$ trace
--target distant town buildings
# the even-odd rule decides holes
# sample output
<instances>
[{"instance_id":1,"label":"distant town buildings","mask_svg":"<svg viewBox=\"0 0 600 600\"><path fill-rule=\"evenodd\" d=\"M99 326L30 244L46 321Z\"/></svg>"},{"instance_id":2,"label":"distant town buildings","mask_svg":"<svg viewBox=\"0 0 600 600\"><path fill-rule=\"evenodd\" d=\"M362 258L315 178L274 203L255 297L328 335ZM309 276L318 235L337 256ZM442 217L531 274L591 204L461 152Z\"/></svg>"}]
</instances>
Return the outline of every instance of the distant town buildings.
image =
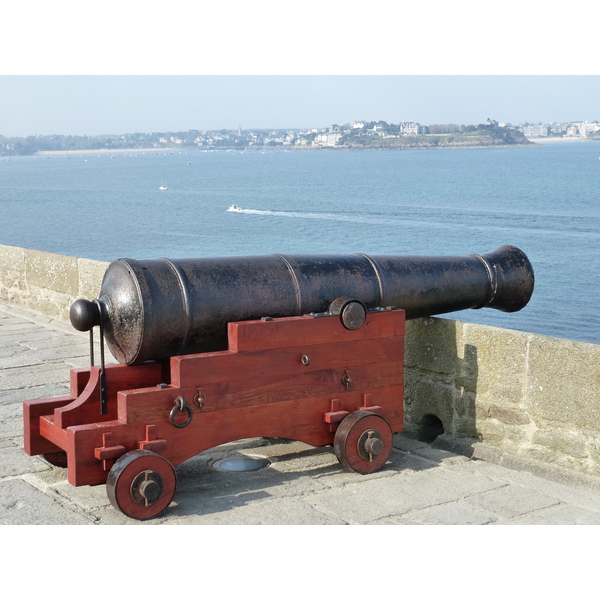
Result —
<instances>
[{"instance_id":1,"label":"distant town buildings","mask_svg":"<svg viewBox=\"0 0 600 600\"><path fill-rule=\"evenodd\" d=\"M548 136L549 130L549 126L539 125L528 125L520 128L520 130L527 138L544 137Z\"/></svg>"},{"instance_id":2,"label":"distant town buildings","mask_svg":"<svg viewBox=\"0 0 600 600\"><path fill-rule=\"evenodd\" d=\"M194 144L199 147L209 148L223 145L232 146L287 146L310 147L335 147L343 144L358 136L377 136L384 139L412 136L442 135L450 133L460 133L462 126L423 125L416 122L400 122L396 124L389 124L383 121L375 122L355 121L351 124L335 124L327 128L299 130L243 131L241 127L236 131L204 131L194 139ZM600 131L600 123L596 121L527 124L514 126L508 123L497 123L488 119L487 125L493 124L502 127L513 128L523 133L527 139L546 137L579 137L584 138ZM184 143L176 138L174 143ZM157 146L164 141L161 138Z\"/></svg>"},{"instance_id":3,"label":"distant town buildings","mask_svg":"<svg viewBox=\"0 0 600 600\"><path fill-rule=\"evenodd\" d=\"M517 127L527 138L553 137L586 138L596 132L600 131L600 123L596 121L593 122L586 121L582 122L558 123L543 123L532 125L527 124Z\"/></svg>"},{"instance_id":4,"label":"distant town buildings","mask_svg":"<svg viewBox=\"0 0 600 600\"><path fill-rule=\"evenodd\" d=\"M466 136L493 130L494 134L504 140L515 142L512 132L529 139L553 137L600 139L600 122L594 121L555 123L529 123L513 125L488 119L485 123L477 126L448 124L428 125L407 121L391 124L384 121L370 122L359 120L346 124L334 124L327 128L260 130L244 130L241 125L235 130L193 130L185 132L138 133L120 135L90 136L53 135L47 136L30 136L26 138L11 138L0 135L0 155L31 154L42 151L78 151L157 148L196 148L209 149L267 147L271 146L329 148L345 146L370 145L373 141L379 146L396 146L415 143L424 136L432 143L444 136Z\"/></svg>"}]
</instances>

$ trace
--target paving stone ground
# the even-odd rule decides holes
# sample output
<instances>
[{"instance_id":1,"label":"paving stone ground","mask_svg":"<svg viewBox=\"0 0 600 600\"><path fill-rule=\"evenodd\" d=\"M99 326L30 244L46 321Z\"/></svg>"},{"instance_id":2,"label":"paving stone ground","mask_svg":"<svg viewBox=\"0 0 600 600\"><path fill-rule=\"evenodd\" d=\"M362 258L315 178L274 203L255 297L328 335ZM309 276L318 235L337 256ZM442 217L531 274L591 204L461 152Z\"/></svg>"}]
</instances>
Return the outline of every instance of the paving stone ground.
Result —
<instances>
[{"instance_id":1,"label":"paving stone ground","mask_svg":"<svg viewBox=\"0 0 600 600\"><path fill-rule=\"evenodd\" d=\"M330 447L316 448L295 441L256 439L234 442L200 454L177 467L178 487L170 508L157 518L142 522L129 519L109 504L104 485L75 487L68 483L66 470L53 466L40 457L30 457L23 452L22 401L66 394L70 368L89 365L88 336L74 331L69 325L0 304L0 525L114 525L118 524L148 527L159 525L466 525L600 525L600 481L587 477L579 485L575 476L569 485L481 460L473 460L409 438L401 434L396 435L390 459L381 471L367 476L343 470ZM213 469L214 460L230 456L267 457L270 466L251 472L224 472Z\"/></svg>"}]
</instances>

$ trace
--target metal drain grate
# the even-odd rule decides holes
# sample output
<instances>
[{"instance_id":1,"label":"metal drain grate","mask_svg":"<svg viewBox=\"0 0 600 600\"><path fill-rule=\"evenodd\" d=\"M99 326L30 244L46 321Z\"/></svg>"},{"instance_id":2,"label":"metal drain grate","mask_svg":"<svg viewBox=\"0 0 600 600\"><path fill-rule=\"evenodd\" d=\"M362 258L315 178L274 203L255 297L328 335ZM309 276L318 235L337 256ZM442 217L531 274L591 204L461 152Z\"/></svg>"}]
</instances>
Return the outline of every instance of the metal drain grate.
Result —
<instances>
[{"instance_id":1,"label":"metal drain grate","mask_svg":"<svg viewBox=\"0 0 600 600\"><path fill-rule=\"evenodd\" d=\"M264 468L271 463L266 459L262 458L240 457L230 457L217 460L210 466L217 471L237 472L254 471Z\"/></svg>"}]
</instances>

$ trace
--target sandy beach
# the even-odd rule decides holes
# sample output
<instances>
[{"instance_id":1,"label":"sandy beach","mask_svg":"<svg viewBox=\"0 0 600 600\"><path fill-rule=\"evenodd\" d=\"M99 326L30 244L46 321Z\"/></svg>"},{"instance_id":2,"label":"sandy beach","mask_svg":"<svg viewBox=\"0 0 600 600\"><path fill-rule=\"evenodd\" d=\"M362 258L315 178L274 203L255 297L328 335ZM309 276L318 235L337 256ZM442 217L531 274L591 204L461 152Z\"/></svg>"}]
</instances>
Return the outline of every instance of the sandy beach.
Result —
<instances>
[{"instance_id":1,"label":"sandy beach","mask_svg":"<svg viewBox=\"0 0 600 600\"><path fill-rule=\"evenodd\" d=\"M181 149L169 148L131 148L127 149L101 149L79 150L68 150L46 151L40 151L35 154L38 155L57 155L80 154L114 154L121 153L144 152L170 152Z\"/></svg>"},{"instance_id":2,"label":"sandy beach","mask_svg":"<svg viewBox=\"0 0 600 600\"><path fill-rule=\"evenodd\" d=\"M600 138L594 138L572 137L538 137L534 138L528 138L528 140L532 142L537 144L556 143L564 143L581 142L600 141Z\"/></svg>"}]
</instances>

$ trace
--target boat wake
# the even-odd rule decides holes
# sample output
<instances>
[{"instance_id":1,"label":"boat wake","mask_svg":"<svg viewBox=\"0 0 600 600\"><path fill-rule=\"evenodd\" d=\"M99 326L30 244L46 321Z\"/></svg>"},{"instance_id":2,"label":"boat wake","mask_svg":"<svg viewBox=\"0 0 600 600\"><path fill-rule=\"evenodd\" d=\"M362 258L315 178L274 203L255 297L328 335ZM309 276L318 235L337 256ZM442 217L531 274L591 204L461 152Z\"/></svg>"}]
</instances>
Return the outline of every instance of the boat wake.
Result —
<instances>
[{"instance_id":1,"label":"boat wake","mask_svg":"<svg viewBox=\"0 0 600 600\"><path fill-rule=\"evenodd\" d=\"M254 215L296 218L340 221L355 222L387 222L387 219L377 219L361 216L350 216L331 213L324 213L288 211L280 211L249 209L243 209L234 204L227 209L228 212L233 212Z\"/></svg>"},{"instance_id":2,"label":"boat wake","mask_svg":"<svg viewBox=\"0 0 600 600\"><path fill-rule=\"evenodd\" d=\"M421 216L394 214L346 214L319 212L280 211L249 209L244 209L234 204L227 209L227 211L252 215L333 221L351 223L358 223L364 225L376 225L401 226L405 228L420 228L426 225L428 229L458 229L484 231L514 232L515 228L502 222L485 224L478 220L463 222L445 219L433 219L431 213ZM531 224L527 226L518 227L518 231L544 235L552 235L555 230L553 228L539 227ZM571 237L590 236L597 239L600 235L596 230L587 228L582 231L565 232L564 235Z\"/></svg>"}]
</instances>

